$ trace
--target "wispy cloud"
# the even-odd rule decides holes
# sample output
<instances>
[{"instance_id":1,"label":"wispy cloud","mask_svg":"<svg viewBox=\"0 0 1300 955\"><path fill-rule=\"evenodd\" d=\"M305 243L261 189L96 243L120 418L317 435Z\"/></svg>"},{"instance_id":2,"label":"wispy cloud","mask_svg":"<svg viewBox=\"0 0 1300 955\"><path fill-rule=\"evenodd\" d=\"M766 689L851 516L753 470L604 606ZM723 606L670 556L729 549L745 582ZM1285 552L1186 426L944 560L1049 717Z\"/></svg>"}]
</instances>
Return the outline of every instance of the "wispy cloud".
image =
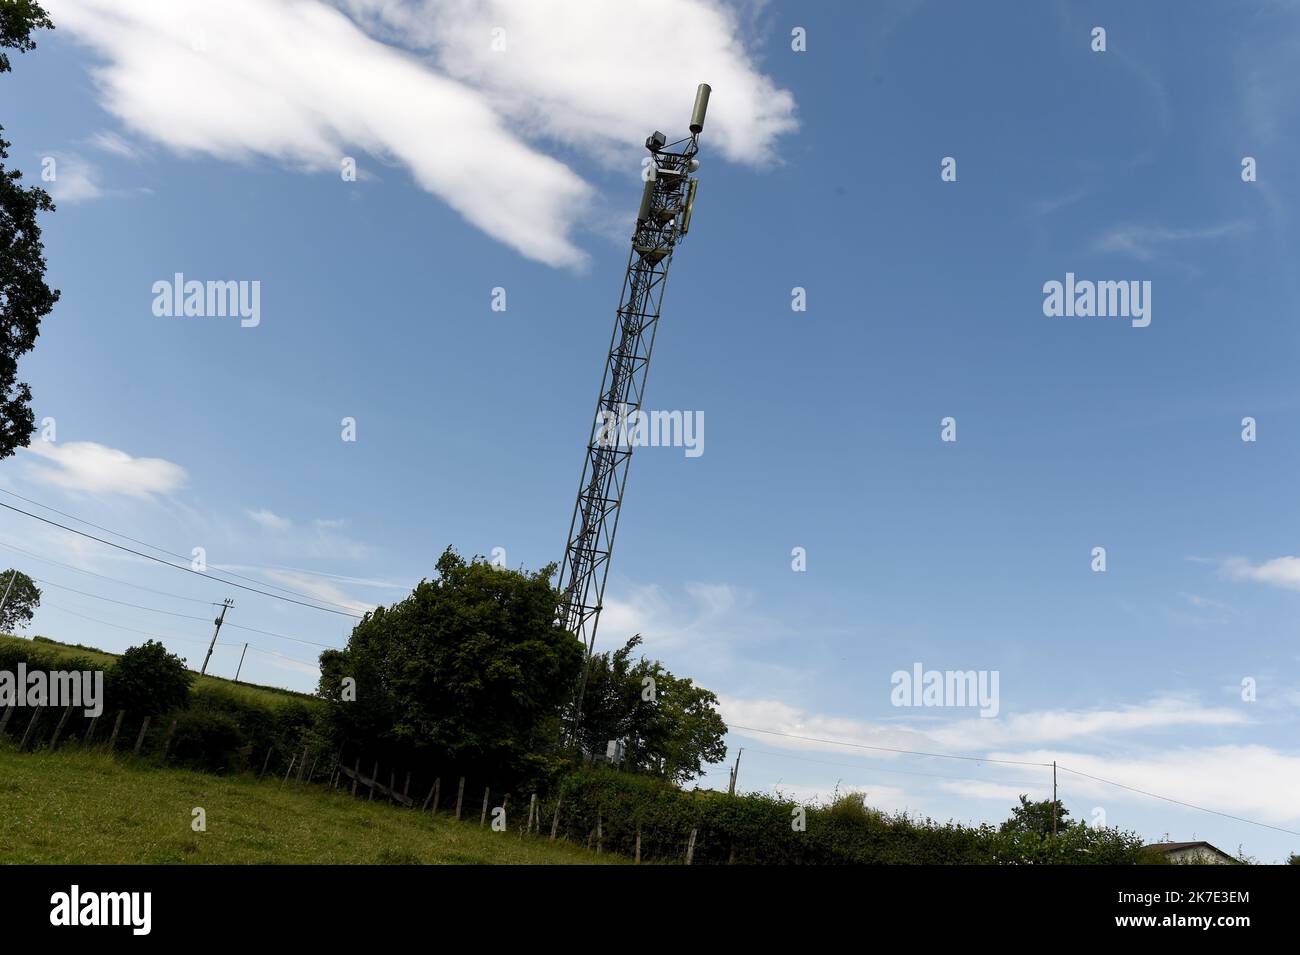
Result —
<instances>
[{"instance_id":1,"label":"wispy cloud","mask_svg":"<svg viewBox=\"0 0 1300 955\"><path fill-rule=\"evenodd\" d=\"M255 523L269 530L276 531L289 530L293 525L291 520L280 516L267 509L249 510L248 515Z\"/></svg>"},{"instance_id":2,"label":"wispy cloud","mask_svg":"<svg viewBox=\"0 0 1300 955\"><path fill-rule=\"evenodd\" d=\"M1221 572L1229 579L1239 581L1250 581L1290 590L1300 590L1300 557L1284 556L1269 560L1257 565L1242 557L1229 558L1221 564Z\"/></svg>"},{"instance_id":3,"label":"wispy cloud","mask_svg":"<svg viewBox=\"0 0 1300 955\"><path fill-rule=\"evenodd\" d=\"M1253 228L1249 222L1235 221L1207 227L1180 229L1161 226L1133 225L1120 225L1097 237L1092 244L1094 252L1126 254L1143 261L1150 261L1167 252L1170 247L1182 243L1214 240L1248 234Z\"/></svg>"},{"instance_id":4,"label":"wispy cloud","mask_svg":"<svg viewBox=\"0 0 1300 955\"><path fill-rule=\"evenodd\" d=\"M75 153L61 152L46 153L46 158L53 160L54 178L40 183L57 203L77 203L101 198L106 194L99 182L98 169L91 163Z\"/></svg>"},{"instance_id":5,"label":"wispy cloud","mask_svg":"<svg viewBox=\"0 0 1300 955\"><path fill-rule=\"evenodd\" d=\"M88 140L91 145L98 149L126 159L138 159L141 155L140 149L117 133L109 130L101 130L92 135Z\"/></svg>"}]
</instances>

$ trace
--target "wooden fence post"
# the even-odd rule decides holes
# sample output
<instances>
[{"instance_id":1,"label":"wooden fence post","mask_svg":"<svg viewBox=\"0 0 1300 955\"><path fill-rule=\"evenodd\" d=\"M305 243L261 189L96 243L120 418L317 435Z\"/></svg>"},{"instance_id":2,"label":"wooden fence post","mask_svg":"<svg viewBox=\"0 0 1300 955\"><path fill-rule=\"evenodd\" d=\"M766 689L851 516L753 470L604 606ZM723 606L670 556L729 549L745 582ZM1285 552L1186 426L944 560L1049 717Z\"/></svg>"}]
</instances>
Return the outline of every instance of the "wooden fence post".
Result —
<instances>
[{"instance_id":1,"label":"wooden fence post","mask_svg":"<svg viewBox=\"0 0 1300 955\"><path fill-rule=\"evenodd\" d=\"M133 755L139 755L146 734L151 720L151 716L145 716L133 750Z\"/></svg>"},{"instance_id":2,"label":"wooden fence post","mask_svg":"<svg viewBox=\"0 0 1300 955\"><path fill-rule=\"evenodd\" d=\"M375 786L378 781L378 775L379 763L376 761L373 768L369 788L368 801L373 801Z\"/></svg>"},{"instance_id":3,"label":"wooden fence post","mask_svg":"<svg viewBox=\"0 0 1300 955\"><path fill-rule=\"evenodd\" d=\"M269 762L274 751L274 745L268 748L268 752L265 758L263 766L258 777L259 780L263 778L269 766Z\"/></svg>"},{"instance_id":4,"label":"wooden fence post","mask_svg":"<svg viewBox=\"0 0 1300 955\"><path fill-rule=\"evenodd\" d=\"M461 776L459 781L459 785L457 798L455 815L456 821L461 821L461 816L462 804L465 782L465 777Z\"/></svg>"},{"instance_id":5,"label":"wooden fence post","mask_svg":"<svg viewBox=\"0 0 1300 955\"><path fill-rule=\"evenodd\" d=\"M693 858L697 833L697 829L693 828L690 835L687 848L686 863L689 867L693 862Z\"/></svg>"},{"instance_id":6,"label":"wooden fence post","mask_svg":"<svg viewBox=\"0 0 1300 955\"><path fill-rule=\"evenodd\" d=\"M411 808L413 808L413 802L409 801L409 790L411 779L411 772L409 769L406 773L403 792L403 798L407 801Z\"/></svg>"},{"instance_id":7,"label":"wooden fence post","mask_svg":"<svg viewBox=\"0 0 1300 955\"><path fill-rule=\"evenodd\" d=\"M489 800L490 787L485 787L485 792L483 802L480 826L484 825L486 820Z\"/></svg>"},{"instance_id":8,"label":"wooden fence post","mask_svg":"<svg viewBox=\"0 0 1300 955\"><path fill-rule=\"evenodd\" d=\"M596 834L596 854L602 854L603 848L603 836L602 815L599 809L598 811Z\"/></svg>"},{"instance_id":9,"label":"wooden fence post","mask_svg":"<svg viewBox=\"0 0 1300 955\"><path fill-rule=\"evenodd\" d=\"M301 760L298 766L298 773L296 779L297 782L302 782L307 760L308 751L308 747L304 745L304 749Z\"/></svg>"},{"instance_id":10,"label":"wooden fence post","mask_svg":"<svg viewBox=\"0 0 1300 955\"><path fill-rule=\"evenodd\" d=\"M99 717L93 717L82 740L81 744L84 749L91 745ZM0 732L4 729L0 724Z\"/></svg>"},{"instance_id":11,"label":"wooden fence post","mask_svg":"<svg viewBox=\"0 0 1300 955\"><path fill-rule=\"evenodd\" d=\"M395 769L390 769L390 784L388 788L390 803L395 804L396 802L395 775Z\"/></svg>"},{"instance_id":12,"label":"wooden fence post","mask_svg":"<svg viewBox=\"0 0 1300 955\"><path fill-rule=\"evenodd\" d=\"M434 796L432 808L432 813L436 814L440 800L440 777L437 777L435 781L434 792Z\"/></svg>"},{"instance_id":13,"label":"wooden fence post","mask_svg":"<svg viewBox=\"0 0 1300 955\"><path fill-rule=\"evenodd\" d=\"M11 718L13 713L16 709L16 705L10 704L5 709L3 716L0 716L0 734L3 734Z\"/></svg>"},{"instance_id":14,"label":"wooden fence post","mask_svg":"<svg viewBox=\"0 0 1300 955\"><path fill-rule=\"evenodd\" d=\"M532 833L534 824L534 818L537 811L537 794L534 792L531 796L530 801L529 812L525 830L526 833Z\"/></svg>"},{"instance_id":15,"label":"wooden fence post","mask_svg":"<svg viewBox=\"0 0 1300 955\"><path fill-rule=\"evenodd\" d=\"M318 752L312 763L311 767L306 776L306 780L309 784L314 776L314 772L319 761L320 753Z\"/></svg>"},{"instance_id":16,"label":"wooden fence post","mask_svg":"<svg viewBox=\"0 0 1300 955\"><path fill-rule=\"evenodd\" d=\"M640 864L641 860L641 828L639 824L636 831L635 854L635 864Z\"/></svg>"},{"instance_id":17,"label":"wooden fence post","mask_svg":"<svg viewBox=\"0 0 1300 955\"><path fill-rule=\"evenodd\" d=\"M437 786L437 781L434 782L436 783L431 785L429 792L421 807L421 812L425 811L428 807L434 795L435 790ZM436 812L436 806L435 804L434 812Z\"/></svg>"},{"instance_id":18,"label":"wooden fence post","mask_svg":"<svg viewBox=\"0 0 1300 955\"><path fill-rule=\"evenodd\" d=\"M168 755L171 742L178 722L177 718L174 718L170 725L165 738L161 760L165 763Z\"/></svg>"},{"instance_id":19,"label":"wooden fence post","mask_svg":"<svg viewBox=\"0 0 1300 955\"><path fill-rule=\"evenodd\" d=\"M355 797L356 796L358 784L360 776L359 770L360 764L360 757L358 756L355 761L353 777L352 780L351 795Z\"/></svg>"},{"instance_id":20,"label":"wooden fence post","mask_svg":"<svg viewBox=\"0 0 1300 955\"><path fill-rule=\"evenodd\" d=\"M21 752L26 749L27 744L33 733L44 707L38 707L34 709L32 716L21 740L19 748Z\"/></svg>"},{"instance_id":21,"label":"wooden fence post","mask_svg":"<svg viewBox=\"0 0 1300 955\"><path fill-rule=\"evenodd\" d=\"M291 759L291 761L284 777L281 782L281 789L287 781L292 771L297 760L297 755L295 754Z\"/></svg>"},{"instance_id":22,"label":"wooden fence post","mask_svg":"<svg viewBox=\"0 0 1300 955\"><path fill-rule=\"evenodd\" d=\"M57 725L49 745L49 750L54 750L57 746L58 741L72 711L72 704L68 704L65 709Z\"/></svg>"},{"instance_id":23,"label":"wooden fence post","mask_svg":"<svg viewBox=\"0 0 1300 955\"><path fill-rule=\"evenodd\" d=\"M557 837L559 814L561 802L561 797L557 794L556 804L555 805L549 841L555 841Z\"/></svg>"},{"instance_id":24,"label":"wooden fence post","mask_svg":"<svg viewBox=\"0 0 1300 955\"><path fill-rule=\"evenodd\" d=\"M111 752L114 749L116 740L125 715L125 710L119 710L109 741L108 747Z\"/></svg>"}]
</instances>

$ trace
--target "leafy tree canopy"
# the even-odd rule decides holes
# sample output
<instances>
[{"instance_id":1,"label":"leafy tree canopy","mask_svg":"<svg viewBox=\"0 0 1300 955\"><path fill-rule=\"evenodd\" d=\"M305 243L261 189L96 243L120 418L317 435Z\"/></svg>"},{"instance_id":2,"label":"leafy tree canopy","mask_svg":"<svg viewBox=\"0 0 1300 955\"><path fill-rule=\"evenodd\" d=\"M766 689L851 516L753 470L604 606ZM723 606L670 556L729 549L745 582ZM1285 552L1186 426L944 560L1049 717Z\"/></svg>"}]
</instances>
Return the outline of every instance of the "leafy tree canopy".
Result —
<instances>
[{"instance_id":1,"label":"leafy tree canopy","mask_svg":"<svg viewBox=\"0 0 1300 955\"><path fill-rule=\"evenodd\" d=\"M0 610L0 631L11 633L30 622L39 604L42 593L29 576L12 568L0 574L0 599L8 591L8 596Z\"/></svg>"},{"instance_id":2,"label":"leafy tree canopy","mask_svg":"<svg viewBox=\"0 0 1300 955\"><path fill-rule=\"evenodd\" d=\"M436 563L437 578L422 581L405 600L367 615L353 630L346 649L321 655L321 694L336 703L331 712L339 741L356 743L366 753L418 756L447 761L468 771L481 770L502 777L537 769L537 756L554 746L559 736L561 707L568 701L583 660L582 643L555 623L559 597L549 584L554 565L533 573L497 567L479 558L467 561L449 547ZM349 699L348 679L352 680L356 699Z\"/></svg>"},{"instance_id":3,"label":"leafy tree canopy","mask_svg":"<svg viewBox=\"0 0 1300 955\"><path fill-rule=\"evenodd\" d=\"M50 289L44 280L46 262L36 213L54 211L54 205L45 189L21 186L21 172L4 168L10 144L0 135L0 460L11 455L17 447L26 447L35 428L30 386L17 380L17 360L34 347L41 319L51 311L60 293ZM11 71L7 48L24 52L33 49L32 30L54 27L44 9L34 0L8 0L0 5L0 73Z\"/></svg>"},{"instance_id":4,"label":"leafy tree canopy","mask_svg":"<svg viewBox=\"0 0 1300 955\"><path fill-rule=\"evenodd\" d=\"M1051 836L1053 829L1053 805L1056 807L1056 825L1058 834L1076 823L1067 819L1069 812L1058 799L1054 804L1051 800L1035 801L1031 802L1024 793L1020 797L1020 805L1012 809L1012 816L1000 826L999 831L1004 834L1033 833L1041 837Z\"/></svg>"},{"instance_id":5,"label":"leafy tree canopy","mask_svg":"<svg viewBox=\"0 0 1300 955\"><path fill-rule=\"evenodd\" d=\"M144 644L130 648L117 659L107 674L107 697L112 707L124 709L133 714L155 715L186 707L190 689L194 676L180 657L167 651L164 644L148 639Z\"/></svg>"},{"instance_id":6,"label":"leafy tree canopy","mask_svg":"<svg viewBox=\"0 0 1300 955\"><path fill-rule=\"evenodd\" d=\"M642 639L637 634L623 648L592 656L578 737L586 751L604 755L609 740L622 740L626 747L623 768L655 774L679 783L698 777L706 764L719 762L727 755L723 738L728 730L716 708L718 700L713 693L667 671L659 661L633 660L631 655Z\"/></svg>"}]
</instances>

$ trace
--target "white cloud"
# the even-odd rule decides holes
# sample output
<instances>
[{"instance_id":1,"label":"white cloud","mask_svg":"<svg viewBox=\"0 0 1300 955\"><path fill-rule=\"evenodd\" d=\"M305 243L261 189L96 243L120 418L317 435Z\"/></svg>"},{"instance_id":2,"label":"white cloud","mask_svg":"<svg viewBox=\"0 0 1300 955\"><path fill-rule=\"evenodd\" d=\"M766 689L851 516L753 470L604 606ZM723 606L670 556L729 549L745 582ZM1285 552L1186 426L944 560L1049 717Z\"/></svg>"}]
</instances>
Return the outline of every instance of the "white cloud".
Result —
<instances>
[{"instance_id":1,"label":"white cloud","mask_svg":"<svg viewBox=\"0 0 1300 955\"><path fill-rule=\"evenodd\" d=\"M356 600L348 596L346 592L334 583L314 573L282 570L273 568L264 568L261 572L265 578L298 592L328 603L344 607L361 614L374 610L377 605Z\"/></svg>"},{"instance_id":2,"label":"white cloud","mask_svg":"<svg viewBox=\"0 0 1300 955\"><path fill-rule=\"evenodd\" d=\"M756 164L771 161L777 138L796 129L794 97L760 73L738 37L740 26L732 8L710 0L644 0L613 3L572 0L338 0L362 23L381 25L397 41L431 52L447 73L488 93L494 106L515 121L558 141L608 157L625 156L655 127L671 135L685 131L698 82L708 82L713 90L705 129L709 147L730 160ZM506 49L494 49L491 41L498 28Z\"/></svg>"},{"instance_id":3,"label":"white cloud","mask_svg":"<svg viewBox=\"0 0 1300 955\"><path fill-rule=\"evenodd\" d=\"M249 509L248 516L255 522L268 530L279 531L287 530L293 526L290 519L279 516L267 509L261 509L254 511Z\"/></svg>"},{"instance_id":4,"label":"white cloud","mask_svg":"<svg viewBox=\"0 0 1300 955\"><path fill-rule=\"evenodd\" d=\"M1292 556L1283 556L1266 561L1258 565L1254 565L1245 558L1236 557L1225 560L1221 566L1221 572L1230 579L1251 581L1291 590L1300 590L1300 558Z\"/></svg>"},{"instance_id":5,"label":"white cloud","mask_svg":"<svg viewBox=\"0 0 1300 955\"><path fill-rule=\"evenodd\" d=\"M54 180L41 182L57 203L74 203L102 198L105 194L98 181L98 172L94 165L78 155L72 153L54 152L47 155L54 160Z\"/></svg>"},{"instance_id":6,"label":"white cloud","mask_svg":"<svg viewBox=\"0 0 1300 955\"><path fill-rule=\"evenodd\" d=\"M92 442L59 443L35 441L25 451L49 463L36 468L39 479L70 490L102 494L119 494L137 497L149 497L156 494L167 494L183 486L187 479L186 471L177 464L158 458L136 458L123 451Z\"/></svg>"},{"instance_id":7,"label":"white cloud","mask_svg":"<svg viewBox=\"0 0 1300 955\"><path fill-rule=\"evenodd\" d=\"M133 132L179 153L240 161L269 157L303 169L337 174L342 157L363 152L405 165L421 188L440 197L478 228L530 258L555 266L580 266L586 257L571 238L594 193L569 167L524 141L523 136L544 137L597 154L641 142L656 124L675 132L686 122L697 78L715 84L709 128L723 156L762 161L778 135L793 128L793 99L754 69L737 37L734 17L708 0L668 0L630 4L441 2L430 5L348 2L359 21L401 43L429 50L435 65L370 36L343 12L316 0L51 0L46 6L60 27L97 50L106 62L94 71L105 107ZM491 25L507 24L508 52L491 53ZM686 75L679 89L667 90L661 77Z\"/></svg>"},{"instance_id":8,"label":"white cloud","mask_svg":"<svg viewBox=\"0 0 1300 955\"><path fill-rule=\"evenodd\" d=\"M1300 806L1294 796L1300 789L1300 756L1288 755L1261 745L1225 745L1144 751L1136 755L1115 756L1039 751L996 754L1013 758L1040 761L1056 760L1072 770L1173 798L1205 808L1281 825L1300 821ZM1155 803L1154 798L1130 792L1064 770L1059 777L1074 797L1083 794L1100 800Z\"/></svg>"},{"instance_id":9,"label":"white cloud","mask_svg":"<svg viewBox=\"0 0 1300 955\"><path fill-rule=\"evenodd\" d=\"M561 163L534 150L509 133L481 95L426 68L410 56L369 38L341 13L321 3L250 0L52 0L46 7L60 27L97 49L109 62L95 71L105 107L134 132L182 154L203 154L226 160L277 159L311 170L338 172L342 157L360 151L394 156L407 166L421 187L441 197L471 223L529 257L554 265L579 265L584 256L567 238L589 189Z\"/></svg>"},{"instance_id":10,"label":"white cloud","mask_svg":"<svg viewBox=\"0 0 1300 955\"><path fill-rule=\"evenodd\" d=\"M736 733L788 748L846 753L852 751L839 743L919 751L963 754L986 753L993 748L1087 739L1111 741L1122 735L1179 727L1240 726L1250 722L1238 710L1200 706L1190 701L1173 698L1158 698L1142 704L1111 709L1039 711L993 719L955 717L942 724L922 729L901 724L884 724L807 712L777 700L752 700L721 696L719 709L729 726L735 725L813 738L802 740L733 728ZM916 715L936 716L932 708Z\"/></svg>"}]
</instances>

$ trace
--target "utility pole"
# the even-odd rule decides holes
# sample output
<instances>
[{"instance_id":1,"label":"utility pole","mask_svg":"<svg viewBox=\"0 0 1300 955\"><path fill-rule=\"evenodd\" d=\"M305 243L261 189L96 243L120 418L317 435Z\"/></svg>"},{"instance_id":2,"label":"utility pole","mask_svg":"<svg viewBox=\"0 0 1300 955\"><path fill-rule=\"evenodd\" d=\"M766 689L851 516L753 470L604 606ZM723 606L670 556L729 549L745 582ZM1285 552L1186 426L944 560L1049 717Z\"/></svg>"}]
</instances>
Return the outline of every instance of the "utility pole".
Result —
<instances>
[{"instance_id":1,"label":"utility pole","mask_svg":"<svg viewBox=\"0 0 1300 955\"><path fill-rule=\"evenodd\" d=\"M248 643L246 642L242 651L241 652L241 656L234 681L237 682L242 668L242 663L248 647Z\"/></svg>"},{"instance_id":2,"label":"utility pole","mask_svg":"<svg viewBox=\"0 0 1300 955\"><path fill-rule=\"evenodd\" d=\"M16 569L12 569L8 583L5 590L3 598L0 598L0 612L2 612L5 605L17 573Z\"/></svg>"},{"instance_id":3,"label":"utility pole","mask_svg":"<svg viewBox=\"0 0 1300 955\"><path fill-rule=\"evenodd\" d=\"M743 747L738 750L735 763L731 771L729 789L729 795L734 795L738 778L738 773L741 754L743 754Z\"/></svg>"},{"instance_id":4,"label":"utility pole","mask_svg":"<svg viewBox=\"0 0 1300 955\"><path fill-rule=\"evenodd\" d=\"M214 620L215 630L211 641L200 672L202 675L206 673L206 668L208 664L227 610L233 607L233 600L227 597L223 602L220 615Z\"/></svg>"},{"instance_id":5,"label":"utility pole","mask_svg":"<svg viewBox=\"0 0 1300 955\"><path fill-rule=\"evenodd\" d=\"M1053 787L1052 820L1053 824L1052 831L1054 839L1057 834L1057 765L1055 759L1052 764L1053 770Z\"/></svg>"}]
</instances>

